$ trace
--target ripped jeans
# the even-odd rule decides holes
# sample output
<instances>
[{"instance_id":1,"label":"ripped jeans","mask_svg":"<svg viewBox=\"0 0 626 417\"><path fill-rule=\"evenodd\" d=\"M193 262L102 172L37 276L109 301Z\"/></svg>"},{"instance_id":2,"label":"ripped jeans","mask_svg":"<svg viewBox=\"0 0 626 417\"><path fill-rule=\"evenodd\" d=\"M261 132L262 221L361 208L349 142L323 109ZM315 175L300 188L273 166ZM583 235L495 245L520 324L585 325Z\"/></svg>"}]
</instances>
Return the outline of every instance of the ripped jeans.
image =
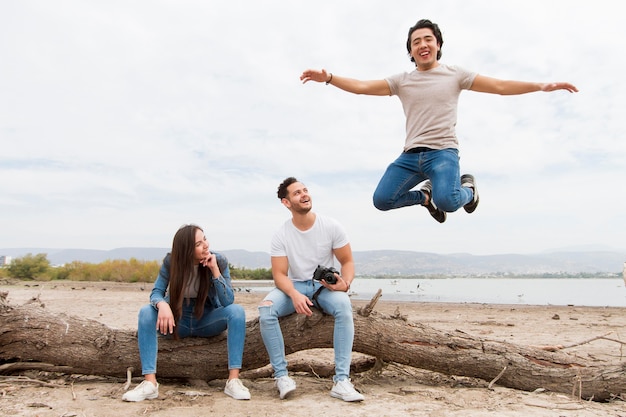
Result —
<instances>
[{"instance_id":1,"label":"ripped jeans","mask_svg":"<svg viewBox=\"0 0 626 417\"><path fill-rule=\"evenodd\" d=\"M319 294L317 301L324 312L335 318L333 338L335 365L335 375L332 380L337 381L349 378L354 332L354 327L351 300L346 292L324 289ZM274 371L274 377L278 378L288 374L287 363L285 352L284 341L278 318L295 313L295 308L290 297L276 287L265 297L259 308L260 331ZM321 285L316 281L293 281L295 289L310 299ZM270 302L267 306L263 304Z\"/></svg>"}]
</instances>

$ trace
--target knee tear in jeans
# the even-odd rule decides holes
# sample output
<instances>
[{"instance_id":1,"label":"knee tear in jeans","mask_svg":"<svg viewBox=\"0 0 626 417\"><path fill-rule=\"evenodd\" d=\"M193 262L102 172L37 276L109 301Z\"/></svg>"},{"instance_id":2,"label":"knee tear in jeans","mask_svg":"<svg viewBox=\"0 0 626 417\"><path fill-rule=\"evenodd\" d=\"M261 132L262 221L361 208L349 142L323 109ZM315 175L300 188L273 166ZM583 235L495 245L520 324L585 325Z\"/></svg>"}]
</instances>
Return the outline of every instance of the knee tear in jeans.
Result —
<instances>
[{"instance_id":1,"label":"knee tear in jeans","mask_svg":"<svg viewBox=\"0 0 626 417\"><path fill-rule=\"evenodd\" d=\"M272 301L262 301L260 305L259 303L259 307L269 307L273 305Z\"/></svg>"}]
</instances>

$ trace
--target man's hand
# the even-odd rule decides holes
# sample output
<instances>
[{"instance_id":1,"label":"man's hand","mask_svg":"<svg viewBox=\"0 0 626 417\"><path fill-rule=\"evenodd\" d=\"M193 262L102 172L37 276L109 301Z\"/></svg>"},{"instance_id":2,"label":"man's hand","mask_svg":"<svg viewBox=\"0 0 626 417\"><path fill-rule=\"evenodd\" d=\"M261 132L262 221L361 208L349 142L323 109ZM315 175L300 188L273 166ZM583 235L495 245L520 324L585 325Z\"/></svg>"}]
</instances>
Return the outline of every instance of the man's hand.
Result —
<instances>
[{"instance_id":1,"label":"man's hand","mask_svg":"<svg viewBox=\"0 0 626 417\"><path fill-rule=\"evenodd\" d=\"M558 90L566 90L570 92L571 93L578 92L578 89L573 85L569 83L563 82L557 82L555 83L547 83L542 85L541 91L548 92L550 92Z\"/></svg>"},{"instance_id":2,"label":"man's hand","mask_svg":"<svg viewBox=\"0 0 626 417\"><path fill-rule=\"evenodd\" d=\"M303 83L310 81L323 82L327 82L330 77L325 69L319 70L307 69L301 74L300 79Z\"/></svg>"},{"instance_id":3,"label":"man's hand","mask_svg":"<svg viewBox=\"0 0 626 417\"><path fill-rule=\"evenodd\" d=\"M295 293L291 296L292 302L295 308L296 313L305 315L310 317L312 314L310 307L313 306L313 302L306 296L299 292L295 291Z\"/></svg>"},{"instance_id":4,"label":"man's hand","mask_svg":"<svg viewBox=\"0 0 626 417\"><path fill-rule=\"evenodd\" d=\"M330 284L323 280L320 281L323 286L330 290L335 291L339 291L348 292L349 288L349 286L347 282L343 277L336 273L335 274L336 281L335 284Z\"/></svg>"}]
</instances>

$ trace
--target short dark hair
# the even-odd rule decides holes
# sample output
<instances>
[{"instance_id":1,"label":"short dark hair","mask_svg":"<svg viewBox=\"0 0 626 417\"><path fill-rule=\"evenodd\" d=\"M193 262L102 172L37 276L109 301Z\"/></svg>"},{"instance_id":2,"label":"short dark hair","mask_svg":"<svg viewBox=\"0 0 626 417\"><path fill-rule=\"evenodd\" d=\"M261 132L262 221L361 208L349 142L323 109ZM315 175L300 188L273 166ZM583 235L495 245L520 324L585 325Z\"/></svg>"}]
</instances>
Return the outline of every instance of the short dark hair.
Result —
<instances>
[{"instance_id":1,"label":"short dark hair","mask_svg":"<svg viewBox=\"0 0 626 417\"><path fill-rule=\"evenodd\" d=\"M277 191L277 195L280 200L287 197L288 191L287 193L287 188L292 184L299 181L294 177L288 177L280 184Z\"/></svg>"},{"instance_id":2,"label":"short dark hair","mask_svg":"<svg viewBox=\"0 0 626 417\"><path fill-rule=\"evenodd\" d=\"M411 36L414 31L418 29L425 28L431 29L439 45L439 50L438 50L436 59L438 60L441 58L442 54L443 37L438 25L434 23L427 19L421 19L413 26L409 30L406 44L409 55L412 62L415 62L414 58L410 55L411 51Z\"/></svg>"}]
</instances>

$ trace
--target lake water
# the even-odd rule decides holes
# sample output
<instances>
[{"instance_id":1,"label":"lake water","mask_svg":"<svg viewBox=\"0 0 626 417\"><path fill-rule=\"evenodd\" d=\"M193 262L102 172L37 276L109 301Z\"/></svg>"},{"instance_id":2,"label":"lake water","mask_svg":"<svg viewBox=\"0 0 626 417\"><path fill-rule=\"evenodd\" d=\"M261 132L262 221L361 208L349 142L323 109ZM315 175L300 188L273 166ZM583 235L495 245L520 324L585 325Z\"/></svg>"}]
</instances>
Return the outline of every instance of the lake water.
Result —
<instances>
[{"instance_id":1,"label":"lake water","mask_svg":"<svg viewBox=\"0 0 626 417\"><path fill-rule=\"evenodd\" d=\"M394 301L469 303L540 305L568 305L626 307L626 286L623 278L531 278L462 278L418 279L408 278L390 279L358 277L351 286L352 298L370 300L379 288L383 290L381 300ZM273 288L272 281L255 282L253 286L248 286L251 281L239 281L237 285L255 292L266 292Z\"/></svg>"}]
</instances>

